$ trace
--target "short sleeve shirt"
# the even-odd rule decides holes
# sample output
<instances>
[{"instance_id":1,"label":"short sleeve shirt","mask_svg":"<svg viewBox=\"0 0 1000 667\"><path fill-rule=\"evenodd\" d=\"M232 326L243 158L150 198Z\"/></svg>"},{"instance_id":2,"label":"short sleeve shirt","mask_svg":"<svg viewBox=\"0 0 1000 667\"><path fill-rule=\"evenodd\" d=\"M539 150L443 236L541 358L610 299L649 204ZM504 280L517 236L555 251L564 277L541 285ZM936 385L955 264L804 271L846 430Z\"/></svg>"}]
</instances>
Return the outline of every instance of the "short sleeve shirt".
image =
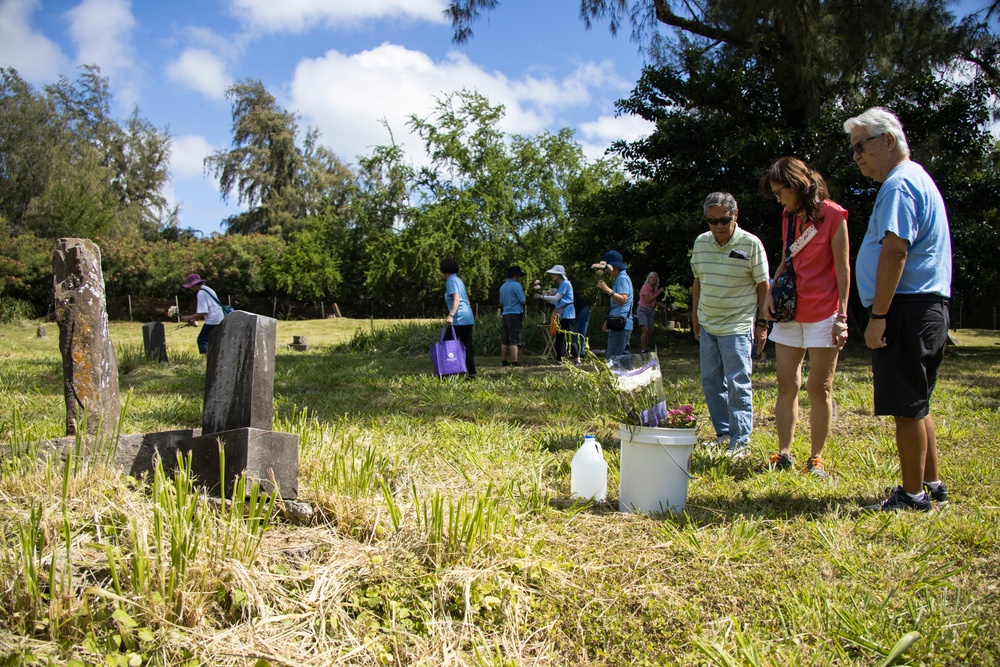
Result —
<instances>
[{"instance_id":1,"label":"short sleeve shirt","mask_svg":"<svg viewBox=\"0 0 1000 667\"><path fill-rule=\"evenodd\" d=\"M457 274L450 274L446 281L445 296L446 307L450 313L453 303L453 299L452 295L457 293L459 297L459 305L452 323L455 325L470 325L474 324L474 318L463 281L459 278Z\"/></svg>"},{"instance_id":2,"label":"short sleeve shirt","mask_svg":"<svg viewBox=\"0 0 1000 667\"><path fill-rule=\"evenodd\" d=\"M718 336L752 333L757 307L757 285L768 280L768 263L763 245L756 236L737 227L725 246L720 247L710 231L697 236L692 252L691 265L694 276L700 282L700 294L697 316L699 325L713 335Z\"/></svg>"},{"instance_id":3,"label":"short sleeve shirt","mask_svg":"<svg viewBox=\"0 0 1000 667\"><path fill-rule=\"evenodd\" d=\"M519 314L523 313L526 298L521 283L509 277L502 285L499 292L500 301L502 308L502 315Z\"/></svg>"},{"instance_id":4,"label":"short sleeve shirt","mask_svg":"<svg viewBox=\"0 0 1000 667\"><path fill-rule=\"evenodd\" d=\"M882 240L888 232L906 240L909 245L902 275L895 294L924 294L951 297L952 259L950 230L944 201L935 183L920 164L907 160L894 168L879 189L872 215L856 261L856 275L859 297L864 307L870 307L874 300L876 276Z\"/></svg>"},{"instance_id":5,"label":"short sleeve shirt","mask_svg":"<svg viewBox=\"0 0 1000 667\"><path fill-rule=\"evenodd\" d=\"M558 288L556 294L557 300L555 303L555 309L561 313L561 317L565 319L575 319L576 316L574 302L574 291L571 282L567 279L563 279Z\"/></svg>"},{"instance_id":6,"label":"short sleeve shirt","mask_svg":"<svg viewBox=\"0 0 1000 667\"><path fill-rule=\"evenodd\" d=\"M634 288L630 278L625 270L622 270L616 278L612 287L613 293L625 295L628 298L624 304L617 304L614 299L610 299L609 316L619 316L626 318L626 325L624 330L631 331L634 327L631 315L633 307L634 297Z\"/></svg>"},{"instance_id":7,"label":"short sleeve shirt","mask_svg":"<svg viewBox=\"0 0 1000 667\"><path fill-rule=\"evenodd\" d=\"M196 313L206 313L204 322L208 325L217 325L221 323L224 317L221 305L215 300L218 298L215 292L206 285L202 285L197 293L196 302Z\"/></svg>"}]
</instances>

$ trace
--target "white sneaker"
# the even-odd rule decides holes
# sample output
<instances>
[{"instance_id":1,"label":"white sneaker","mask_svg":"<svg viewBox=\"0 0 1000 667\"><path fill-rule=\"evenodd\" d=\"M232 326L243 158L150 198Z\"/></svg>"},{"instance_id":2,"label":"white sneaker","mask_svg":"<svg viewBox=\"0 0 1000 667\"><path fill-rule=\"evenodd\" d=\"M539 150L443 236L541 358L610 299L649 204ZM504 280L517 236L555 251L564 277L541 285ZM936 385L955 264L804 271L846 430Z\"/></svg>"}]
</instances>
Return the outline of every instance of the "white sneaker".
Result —
<instances>
[{"instance_id":1,"label":"white sneaker","mask_svg":"<svg viewBox=\"0 0 1000 667\"><path fill-rule=\"evenodd\" d=\"M724 445L728 445L729 440L727 436L720 436L714 439L703 441L699 443L699 447L704 448L715 448L720 447Z\"/></svg>"},{"instance_id":2,"label":"white sneaker","mask_svg":"<svg viewBox=\"0 0 1000 667\"><path fill-rule=\"evenodd\" d=\"M731 445L726 449L725 454L728 457L734 460L743 458L751 454L751 449L748 442L744 442Z\"/></svg>"}]
</instances>

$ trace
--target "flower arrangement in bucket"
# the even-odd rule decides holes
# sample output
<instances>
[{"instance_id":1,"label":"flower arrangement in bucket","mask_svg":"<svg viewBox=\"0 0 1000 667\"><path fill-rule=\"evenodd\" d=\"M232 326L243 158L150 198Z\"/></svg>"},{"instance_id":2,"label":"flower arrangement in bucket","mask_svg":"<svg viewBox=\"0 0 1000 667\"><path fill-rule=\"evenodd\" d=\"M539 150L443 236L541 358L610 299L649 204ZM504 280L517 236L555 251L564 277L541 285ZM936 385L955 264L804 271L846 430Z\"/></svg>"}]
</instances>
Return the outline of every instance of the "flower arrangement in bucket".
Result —
<instances>
[{"instance_id":1,"label":"flower arrangement in bucket","mask_svg":"<svg viewBox=\"0 0 1000 667\"><path fill-rule=\"evenodd\" d=\"M674 403L667 405L664 394L662 373L656 353L645 353L610 358L606 364L594 357L596 373L587 373L589 382L596 391L599 404L614 416L620 424L632 430L637 427L648 427L696 429L697 423L694 405Z\"/></svg>"},{"instance_id":2,"label":"flower arrangement in bucket","mask_svg":"<svg viewBox=\"0 0 1000 667\"><path fill-rule=\"evenodd\" d=\"M683 512L686 502L692 450L697 441L695 429L697 422L694 405L673 403L668 406L664 396L663 379L657 356L653 353L610 358L605 365L594 357L596 372L587 374L587 384L596 391L598 405L618 419L621 445L619 471L619 510L624 511L661 512Z\"/></svg>"}]
</instances>

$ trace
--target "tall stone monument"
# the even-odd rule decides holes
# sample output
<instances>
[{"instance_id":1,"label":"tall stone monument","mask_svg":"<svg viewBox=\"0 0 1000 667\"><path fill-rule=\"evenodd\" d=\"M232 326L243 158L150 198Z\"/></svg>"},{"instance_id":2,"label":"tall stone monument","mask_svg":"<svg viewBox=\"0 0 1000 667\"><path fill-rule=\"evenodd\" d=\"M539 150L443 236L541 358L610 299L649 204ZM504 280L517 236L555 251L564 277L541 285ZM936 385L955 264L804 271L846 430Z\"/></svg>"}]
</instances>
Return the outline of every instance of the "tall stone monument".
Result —
<instances>
[{"instance_id":1,"label":"tall stone monument","mask_svg":"<svg viewBox=\"0 0 1000 667\"><path fill-rule=\"evenodd\" d=\"M192 475L212 493L231 497L235 480L245 472L250 480L257 480L265 492L272 493L276 484L283 499L295 500L298 488L298 435L271 431L273 419L273 395L276 324L275 319L235 310L211 333L207 362L202 435L177 443L178 451L192 458ZM224 470L220 459L220 448L225 457Z\"/></svg>"},{"instance_id":2,"label":"tall stone monument","mask_svg":"<svg viewBox=\"0 0 1000 667\"><path fill-rule=\"evenodd\" d=\"M56 316L59 328L59 342L63 361L64 389L66 408L66 434L76 434L85 410L87 414L87 433L94 434L100 428L104 434L111 434L120 414L120 399L116 356L109 332L100 249L91 240L75 238L58 239L53 264Z\"/></svg>"}]
</instances>

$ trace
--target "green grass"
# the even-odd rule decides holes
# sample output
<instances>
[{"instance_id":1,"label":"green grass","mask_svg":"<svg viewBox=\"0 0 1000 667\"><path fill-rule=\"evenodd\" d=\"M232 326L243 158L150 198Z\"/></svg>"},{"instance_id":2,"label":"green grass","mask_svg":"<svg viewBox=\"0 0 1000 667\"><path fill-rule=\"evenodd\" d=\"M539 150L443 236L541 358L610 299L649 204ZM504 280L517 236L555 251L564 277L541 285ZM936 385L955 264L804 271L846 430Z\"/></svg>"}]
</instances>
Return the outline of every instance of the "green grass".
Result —
<instances>
[{"instance_id":1,"label":"green grass","mask_svg":"<svg viewBox=\"0 0 1000 667\"><path fill-rule=\"evenodd\" d=\"M835 386L838 414L824 457L833 478L824 482L796 472L762 475L754 471L775 447L773 363L755 373L753 459L734 462L696 449L686 514L675 518L617 513L619 455L616 423L575 368L553 366L539 358L536 341L525 346L519 370L500 369L492 321L477 324L479 380L432 378L426 350L439 324L327 320L277 323L280 346L303 334L313 348L301 354L279 346L275 366L275 429L300 434L300 498L315 508L307 526L276 516L259 495L241 504L198 498L184 474L139 484L93 462L36 461L33 440L63 435L64 416L57 328L49 323L49 339L36 339L35 324L0 325L0 442L19 444L0 466L0 664L423 665L991 665L1000 661L999 536L1000 346L990 332L958 332L963 346L949 348L933 403L943 474L953 498L951 506L928 515L871 516L857 510L899 479L891 423L871 415L870 369L865 349L849 348L841 358ZM110 330L121 359L121 390L130 392L123 433L196 427L200 423L205 361L194 353L197 329L167 324L168 364L142 359L140 324L113 323ZM569 498L570 459L588 431L602 441L609 464L609 505L580 505ZM697 348L686 336L659 333L664 382L671 399L699 401ZM809 453L805 393L793 451L801 463ZM713 436L703 404L699 406L700 437Z\"/></svg>"}]
</instances>

